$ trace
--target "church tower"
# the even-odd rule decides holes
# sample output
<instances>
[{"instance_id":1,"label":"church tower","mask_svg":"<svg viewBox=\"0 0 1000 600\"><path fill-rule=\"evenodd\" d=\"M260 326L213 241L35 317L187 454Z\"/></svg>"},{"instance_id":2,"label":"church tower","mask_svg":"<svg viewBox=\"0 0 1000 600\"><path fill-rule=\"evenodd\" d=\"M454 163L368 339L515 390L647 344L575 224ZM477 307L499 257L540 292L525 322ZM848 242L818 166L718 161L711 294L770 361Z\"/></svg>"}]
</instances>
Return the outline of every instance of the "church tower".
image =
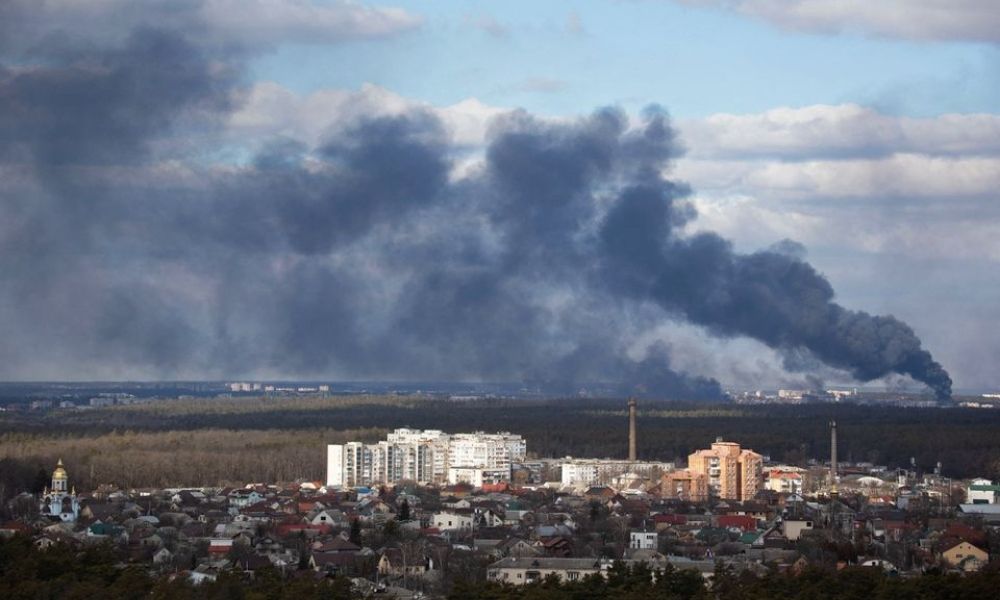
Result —
<instances>
[{"instance_id":1,"label":"church tower","mask_svg":"<svg viewBox=\"0 0 1000 600\"><path fill-rule=\"evenodd\" d=\"M67 486L68 482L68 476L61 459L59 459L56 468L53 472L52 478L51 491L55 493L57 492L66 493L68 490Z\"/></svg>"},{"instance_id":2,"label":"church tower","mask_svg":"<svg viewBox=\"0 0 1000 600\"><path fill-rule=\"evenodd\" d=\"M68 475L60 458L52 475L51 488L44 491L39 503L39 508L42 516L60 520L64 522L74 522L78 518L80 508L78 499L74 489L70 490L68 483Z\"/></svg>"}]
</instances>

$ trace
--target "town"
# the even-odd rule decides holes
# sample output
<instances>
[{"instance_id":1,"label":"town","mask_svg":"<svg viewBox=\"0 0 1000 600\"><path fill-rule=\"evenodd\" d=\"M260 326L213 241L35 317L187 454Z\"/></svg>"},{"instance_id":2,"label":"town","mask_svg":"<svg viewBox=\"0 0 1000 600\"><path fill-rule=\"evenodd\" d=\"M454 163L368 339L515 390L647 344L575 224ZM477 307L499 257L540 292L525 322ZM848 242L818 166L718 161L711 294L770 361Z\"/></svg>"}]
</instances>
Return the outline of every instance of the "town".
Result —
<instances>
[{"instance_id":1,"label":"town","mask_svg":"<svg viewBox=\"0 0 1000 600\"><path fill-rule=\"evenodd\" d=\"M778 463L723 436L690 453L684 466L637 457L637 401L628 401L628 446L619 458L533 458L524 439L515 433L456 433L398 428L376 443L351 442L328 445L326 481L258 482L227 488L186 487L119 489L111 484L80 491L60 460L40 494L21 493L8 502L0 536L28 540L40 552L56 546L76 548L108 544L120 552L122 564L142 566L149 574L201 584L235 572L251 580L262 568L293 579L349 581L354 594L393 593L397 598L445 596L461 580L523 586L545 581L577 582L624 568L686 571L709 583L723 569L738 573L796 573L816 566L834 570L862 567L905 578L929 572L972 573L991 567L1000 548L1000 486L987 479L953 480L934 472L837 460L837 423L829 423L831 457L811 460L806 467Z\"/></svg>"}]
</instances>

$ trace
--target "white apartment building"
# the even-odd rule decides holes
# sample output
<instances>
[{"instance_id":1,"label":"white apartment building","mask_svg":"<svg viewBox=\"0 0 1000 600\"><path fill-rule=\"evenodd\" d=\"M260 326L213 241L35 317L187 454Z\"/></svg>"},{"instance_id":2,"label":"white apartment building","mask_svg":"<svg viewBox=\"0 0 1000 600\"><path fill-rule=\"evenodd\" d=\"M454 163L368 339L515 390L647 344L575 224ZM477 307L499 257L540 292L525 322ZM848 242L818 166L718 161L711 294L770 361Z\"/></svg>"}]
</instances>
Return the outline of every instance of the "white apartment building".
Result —
<instances>
[{"instance_id":1,"label":"white apartment building","mask_svg":"<svg viewBox=\"0 0 1000 600\"><path fill-rule=\"evenodd\" d=\"M329 445L327 451L327 485L335 487L354 487L393 483L403 480L409 480L425 483L438 483L466 481L474 485L509 480L512 464L525 460L526 446L522 437L505 432L490 434L480 432L450 435L438 430L420 430L400 428L387 435L387 439L373 444L357 442Z\"/></svg>"},{"instance_id":2,"label":"white apartment building","mask_svg":"<svg viewBox=\"0 0 1000 600\"><path fill-rule=\"evenodd\" d=\"M561 464L561 482L563 486L576 487L587 487L595 485L607 485L617 478L627 473L632 473L645 478L659 478L660 474L674 470L675 464L671 462L645 462L621 460L595 459L575 459L568 457Z\"/></svg>"},{"instance_id":3,"label":"white apartment building","mask_svg":"<svg viewBox=\"0 0 1000 600\"><path fill-rule=\"evenodd\" d=\"M766 474L764 488L778 493L801 494L803 490L803 486L805 470L797 467L788 467L782 466L769 469Z\"/></svg>"},{"instance_id":4,"label":"white apartment building","mask_svg":"<svg viewBox=\"0 0 1000 600\"><path fill-rule=\"evenodd\" d=\"M463 467L450 467L448 470L448 483L452 485L460 483L466 483L478 488L486 484L495 484L510 480L510 469L488 469L480 467Z\"/></svg>"}]
</instances>

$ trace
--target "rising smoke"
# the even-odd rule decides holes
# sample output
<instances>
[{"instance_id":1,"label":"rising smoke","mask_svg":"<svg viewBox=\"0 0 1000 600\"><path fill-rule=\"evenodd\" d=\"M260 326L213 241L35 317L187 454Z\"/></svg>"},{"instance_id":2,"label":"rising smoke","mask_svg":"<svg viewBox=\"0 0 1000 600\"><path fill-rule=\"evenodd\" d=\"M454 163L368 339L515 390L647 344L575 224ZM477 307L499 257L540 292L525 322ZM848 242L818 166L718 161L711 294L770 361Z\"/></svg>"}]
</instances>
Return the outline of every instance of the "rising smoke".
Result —
<instances>
[{"instance_id":1,"label":"rising smoke","mask_svg":"<svg viewBox=\"0 0 1000 600\"><path fill-rule=\"evenodd\" d=\"M455 175L457 151L439 117L425 110L357 118L330 132L316 148L293 139L277 139L246 161L221 135L242 94L246 50L208 48L175 31L142 27L109 48L88 40L4 45L0 73L0 202L0 311L2 375L11 378L82 377L97 367L101 376L206 377L261 373L357 378L522 380L569 393L592 381L619 382L621 392L694 399L720 397L717 381L671 370L669 348L659 342L634 355L636 339L667 318L692 323L719 337L748 336L784 353L809 355L864 382L897 372L927 384L942 398L950 396L950 378L907 325L890 316L873 316L836 305L832 288L790 243L752 254L736 254L729 242L712 233L684 234L683 226L695 218L687 187L662 176L679 151L667 115L654 107L634 126L620 110L605 109L575 121L554 123L515 111L494 121L480 165Z\"/></svg>"}]
</instances>

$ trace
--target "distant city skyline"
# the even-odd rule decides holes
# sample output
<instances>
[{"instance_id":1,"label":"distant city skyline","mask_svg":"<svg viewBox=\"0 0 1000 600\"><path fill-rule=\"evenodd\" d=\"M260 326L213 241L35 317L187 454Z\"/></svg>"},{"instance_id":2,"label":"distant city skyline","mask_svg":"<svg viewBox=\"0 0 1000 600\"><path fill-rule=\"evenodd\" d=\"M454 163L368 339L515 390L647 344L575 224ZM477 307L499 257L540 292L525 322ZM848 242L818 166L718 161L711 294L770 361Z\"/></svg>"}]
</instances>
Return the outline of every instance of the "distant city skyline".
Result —
<instances>
[{"instance_id":1,"label":"distant city skyline","mask_svg":"<svg viewBox=\"0 0 1000 600\"><path fill-rule=\"evenodd\" d=\"M985 0L952 2L944 19L933 0L828 6L794 0L779 10L766 1L663 0L575 3L257 1L211 0L134 4L121 0L12 1L0 9L0 244L0 381L101 380L525 381L571 389L575 383L616 379L670 395L713 396L721 388L840 386L900 386L907 372L943 389L948 373L957 392L1000 390L1000 278L1000 196L1000 13ZM800 273L810 289L785 304L760 300L752 291L763 280L780 298L803 289L774 275L793 271L806 260L833 288L823 302L824 280ZM709 233L727 283L711 290L685 279L705 273L697 235ZM629 189L649 183L645 169L657 169L663 206L626 206ZM633 244L637 228L659 218L663 224L649 239L672 240L667 250ZM779 258L758 273L747 257L762 249ZM896 316L851 328L855 314ZM608 224L621 215L623 239Z\"/></svg>"}]
</instances>

